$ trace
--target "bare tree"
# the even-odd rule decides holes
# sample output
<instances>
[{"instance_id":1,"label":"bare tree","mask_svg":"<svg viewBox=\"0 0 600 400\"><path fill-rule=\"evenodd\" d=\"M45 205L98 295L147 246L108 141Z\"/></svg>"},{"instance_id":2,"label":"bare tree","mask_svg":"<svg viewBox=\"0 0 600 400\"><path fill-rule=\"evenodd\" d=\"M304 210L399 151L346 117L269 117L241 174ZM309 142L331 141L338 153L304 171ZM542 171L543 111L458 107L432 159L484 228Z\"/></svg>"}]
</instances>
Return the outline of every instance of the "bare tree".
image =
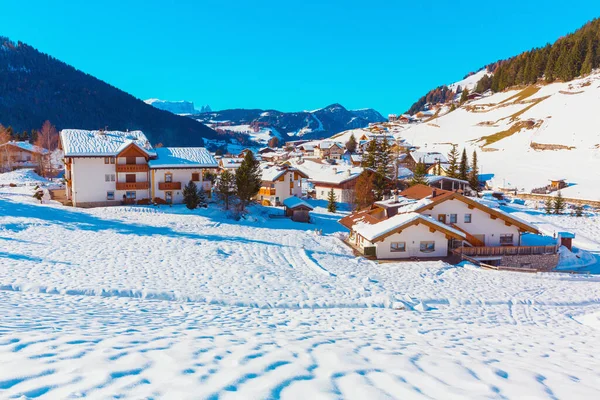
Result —
<instances>
[{"instance_id":1,"label":"bare tree","mask_svg":"<svg viewBox=\"0 0 600 400\"><path fill-rule=\"evenodd\" d=\"M51 175L53 172L53 168L51 160L51 153L58 148L59 137L56 128L47 119L44 123L41 129L38 133L35 145L47 150L48 152L39 156L39 166L40 174L45 177Z\"/></svg>"},{"instance_id":2,"label":"bare tree","mask_svg":"<svg viewBox=\"0 0 600 400\"><path fill-rule=\"evenodd\" d=\"M10 166L9 147L7 146L2 146L0 149L1 153L0 154L0 171L6 171L10 170ZM9 142L11 138L6 128L0 124L0 145L3 145Z\"/></svg>"}]
</instances>

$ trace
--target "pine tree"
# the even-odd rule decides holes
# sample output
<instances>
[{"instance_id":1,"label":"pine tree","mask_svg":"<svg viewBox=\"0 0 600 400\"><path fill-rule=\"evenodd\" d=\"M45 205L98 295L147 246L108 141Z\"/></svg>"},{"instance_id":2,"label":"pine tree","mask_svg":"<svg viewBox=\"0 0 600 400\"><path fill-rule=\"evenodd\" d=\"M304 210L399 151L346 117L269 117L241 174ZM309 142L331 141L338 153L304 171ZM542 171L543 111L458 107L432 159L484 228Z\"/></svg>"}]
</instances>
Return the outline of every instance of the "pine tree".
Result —
<instances>
[{"instance_id":1,"label":"pine tree","mask_svg":"<svg viewBox=\"0 0 600 400\"><path fill-rule=\"evenodd\" d=\"M337 206L336 201L337 199L333 188L331 188L328 194L328 203L327 208L328 212L335 213L337 210Z\"/></svg>"},{"instance_id":2,"label":"pine tree","mask_svg":"<svg viewBox=\"0 0 600 400\"><path fill-rule=\"evenodd\" d=\"M262 174L260 170L260 165L251 151L247 151L243 160L235 175L235 183L237 195L240 201L241 210L244 210L246 206L258 193L262 184Z\"/></svg>"},{"instance_id":3,"label":"pine tree","mask_svg":"<svg viewBox=\"0 0 600 400\"><path fill-rule=\"evenodd\" d=\"M554 213L558 215L562 214L563 213L566 206L565 200L564 199L560 191L558 191L557 195L554 199L553 205Z\"/></svg>"},{"instance_id":4,"label":"pine tree","mask_svg":"<svg viewBox=\"0 0 600 400\"><path fill-rule=\"evenodd\" d=\"M197 193L198 193L198 207L200 207L207 208L208 204L207 202L207 198L204 190L202 186L200 186Z\"/></svg>"},{"instance_id":5,"label":"pine tree","mask_svg":"<svg viewBox=\"0 0 600 400\"><path fill-rule=\"evenodd\" d=\"M223 200L226 210L230 209L229 208L230 202L232 198L235 194L235 177L233 173L226 169L221 174L218 179L215 189L215 191L218 197Z\"/></svg>"},{"instance_id":6,"label":"pine tree","mask_svg":"<svg viewBox=\"0 0 600 400\"><path fill-rule=\"evenodd\" d=\"M468 180L471 187L471 188L477 192L479 192L480 189L479 184L479 173L477 155L476 151L474 149L472 156L471 166L471 170L469 172L469 176Z\"/></svg>"},{"instance_id":7,"label":"pine tree","mask_svg":"<svg viewBox=\"0 0 600 400\"><path fill-rule=\"evenodd\" d=\"M466 180L468 180L468 160L467 156L466 149L463 148L463 150L459 167L459 179Z\"/></svg>"},{"instance_id":8,"label":"pine tree","mask_svg":"<svg viewBox=\"0 0 600 400\"><path fill-rule=\"evenodd\" d=\"M452 148L448 155L448 159L449 165L447 171L447 176L453 178L457 178L459 173L459 169L458 160L459 154L456 145L452 145Z\"/></svg>"},{"instance_id":9,"label":"pine tree","mask_svg":"<svg viewBox=\"0 0 600 400\"><path fill-rule=\"evenodd\" d=\"M419 161L416 166L415 170L411 179L409 183L410 186L414 186L420 184L427 185L428 183L427 179L426 178L426 168L424 163L420 160Z\"/></svg>"},{"instance_id":10,"label":"pine tree","mask_svg":"<svg viewBox=\"0 0 600 400\"><path fill-rule=\"evenodd\" d=\"M583 215L583 206L581 204L577 204L575 208L575 216L578 217L582 217Z\"/></svg>"},{"instance_id":11,"label":"pine tree","mask_svg":"<svg viewBox=\"0 0 600 400\"><path fill-rule=\"evenodd\" d=\"M183 201L188 209L192 210L198 207L199 203L198 189L196 183L190 180L188 184L184 187L183 192Z\"/></svg>"},{"instance_id":12,"label":"pine tree","mask_svg":"<svg viewBox=\"0 0 600 400\"><path fill-rule=\"evenodd\" d=\"M461 104L465 103L468 99L469 93L469 91L466 87L462 92L460 99L460 104Z\"/></svg>"},{"instance_id":13,"label":"pine tree","mask_svg":"<svg viewBox=\"0 0 600 400\"><path fill-rule=\"evenodd\" d=\"M371 140L368 144L364 154L362 158L362 164L363 168L367 168L375 170L377 166L377 140Z\"/></svg>"},{"instance_id":14,"label":"pine tree","mask_svg":"<svg viewBox=\"0 0 600 400\"><path fill-rule=\"evenodd\" d=\"M357 209L361 209L370 206L375 201L374 192L374 188L373 181L374 175L371 171L366 171L357 178L354 194L354 203Z\"/></svg>"},{"instance_id":15,"label":"pine tree","mask_svg":"<svg viewBox=\"0 0 600 400\"><path fill-rule=\"evenodd\" d=\"M388 175L392 167L392 149L387 137L386 135L380 143L378 143L377 150L375 158L376 164L374 183L375 196L376 200L381 200L388 191L389 189L389 184Z\"/></svg>"},{"instance_id":16,"label":"pine tree","mask_svg":"<svg viewBox=\"0 0 600 400\"><path fill-rule=\"evenodd\" d=\"M353 153L355 153L357 146L357 142L355 137L353 133L350 138L346 144L346 148L348 152Z\"/></svg>"},{"instance_id":17,"label":"pine tree","mask_svg":"<svg viewBox=\"0 0 600 400\"><path fill-rule=\"evenodd\" d=\"M554 209L554 203L552 199L551 198L547 198L544 203L544 207L546 214L552 214L552 213Z\"/></svg>"}]
</instances>

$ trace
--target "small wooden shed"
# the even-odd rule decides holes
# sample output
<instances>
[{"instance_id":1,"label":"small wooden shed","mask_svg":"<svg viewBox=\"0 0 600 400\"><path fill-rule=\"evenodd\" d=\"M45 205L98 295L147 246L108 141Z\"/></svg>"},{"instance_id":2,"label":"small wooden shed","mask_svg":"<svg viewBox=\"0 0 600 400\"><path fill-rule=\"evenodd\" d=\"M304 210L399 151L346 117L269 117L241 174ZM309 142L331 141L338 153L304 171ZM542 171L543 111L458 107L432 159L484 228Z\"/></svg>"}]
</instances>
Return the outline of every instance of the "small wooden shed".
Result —
<instances>
[{"instance_id":1,"label":"small wooden shed","mask_svg":"<svg viewBox=\"0 0 600 400\"><path fill-rule=\"evenodd\" d=\"M570 232L559 232L558 234L560 238L560 244L561 246L565 246L567 249L572 250L572 241L575 237L575 234Z\"/></svg>"},{"instance_id":2,"label":"small wooden shed","mask_svg":"<svg viewBox=\"0 0 600 400\"><path fill-rule=\"evenodd\" d=\"M289 197L283 201L285 215L290 218L296 222L310 222L310 213L313 209L313 207L303 200L297 197Z\"/></svg>"}]
</instances>

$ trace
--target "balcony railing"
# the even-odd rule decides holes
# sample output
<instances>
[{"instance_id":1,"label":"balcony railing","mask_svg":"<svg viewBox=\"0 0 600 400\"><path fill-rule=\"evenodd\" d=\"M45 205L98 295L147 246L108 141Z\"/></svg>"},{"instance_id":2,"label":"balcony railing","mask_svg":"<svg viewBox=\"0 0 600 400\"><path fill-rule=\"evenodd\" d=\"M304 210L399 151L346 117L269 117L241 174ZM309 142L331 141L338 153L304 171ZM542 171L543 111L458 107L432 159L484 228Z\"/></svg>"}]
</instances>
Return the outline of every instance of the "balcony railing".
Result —
<instances>
[{"instance_id":1,"label":"balcony railing","mask_svg":"<svg viewBox=\"0 0 600 400\"><path fill-rule=\"evenodd\" d=\"M159 190L181 190L181 182L159 182L158 186Z\"/></svg>"},{"instance_id":2,"label":"balcony railing","mask_svg":"<svg viewBox=\"0 0 600 400\"><path fill-rule=\"evenodd\" d=\"M557 245L550 245L548 246L510 246L488 247L460 247L454 250L455 253L473 257L488 256L522 255L553 254L557 252Z\"/></svg>"},{"instance_id":3,"label":"balcony railing","mask_svg":"<svg viewBox=\"0 0 600 400\"><path fill-rule=\"evenodd\" d=\"M144 190L149 188L149 183L147 182L117 182L116 185L116 189L119 190Z\"/></svg>"},{"instance_id":4,"label":"balcony railing","mask_svg":"<svg viewBox=\"0 0 600 400\"><path fill-rule=\"evenodd\" d=\"M116 171L119 172L128 172L132 173L137 172L146 172L150 169L149 168L147 164L116 164Z\"/></svg>"},{"instance_id":5,"label":"balcony railing","mask_svg":"<svg viewBox=\"0 0 600 400\"><path fill-rule=\"evenodd\" d=\"M270 196L274 196L276 193L276 189L272 188L266 188L262 187L259 191L259 195Z\"/></svg>"}]
</instances>

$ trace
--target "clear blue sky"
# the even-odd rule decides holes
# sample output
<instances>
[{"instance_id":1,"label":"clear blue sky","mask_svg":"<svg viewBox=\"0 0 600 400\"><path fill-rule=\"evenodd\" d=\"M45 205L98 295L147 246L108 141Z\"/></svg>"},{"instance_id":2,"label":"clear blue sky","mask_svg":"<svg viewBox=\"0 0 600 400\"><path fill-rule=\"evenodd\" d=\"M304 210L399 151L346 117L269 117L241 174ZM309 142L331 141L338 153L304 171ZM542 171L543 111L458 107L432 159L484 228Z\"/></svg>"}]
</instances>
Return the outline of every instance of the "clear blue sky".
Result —
<instances>
[{"instance_id":1,"label":"clear blue sky","mask_svg":"<svg viewBox=\"0 0 600 400\"><path fill-rule=\"evenodd\" d=\"M142 99L153 97L169 100L191 100L198 106L209 103L213 109L234 108L270 108L288 111L314 109L338 102L349 108L373 107L384 114L403 111L431 88L461 79L465 74L491 62L552 41L600 15L600 0L579 0L574 7L561 0L533 1L388 1L320 0L238 1L226 0L169 2L164 0L44 1L0 0L1 17L0 34L29 44Z\"/></svg>"}]
</instances>

